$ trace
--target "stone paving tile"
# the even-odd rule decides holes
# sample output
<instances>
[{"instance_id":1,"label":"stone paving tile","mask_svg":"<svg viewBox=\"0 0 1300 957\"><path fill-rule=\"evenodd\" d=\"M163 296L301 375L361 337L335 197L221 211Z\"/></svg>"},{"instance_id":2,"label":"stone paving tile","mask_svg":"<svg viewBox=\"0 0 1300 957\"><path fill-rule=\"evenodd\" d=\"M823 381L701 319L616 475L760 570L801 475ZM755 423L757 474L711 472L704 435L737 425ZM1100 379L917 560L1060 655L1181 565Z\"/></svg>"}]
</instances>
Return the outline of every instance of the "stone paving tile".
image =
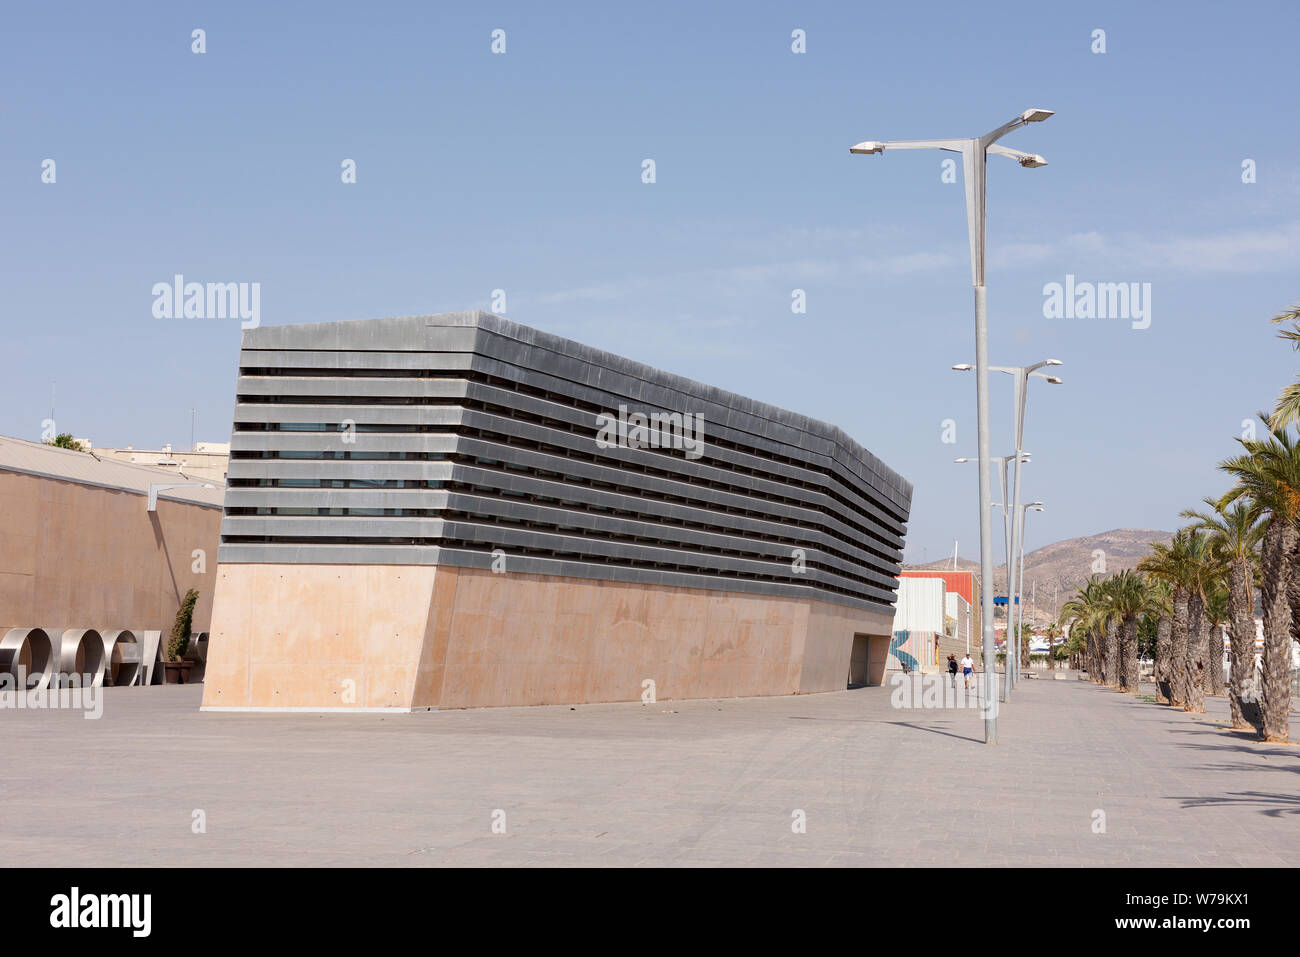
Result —
<instances>
[{"instance_id":1,"label":"stone paving tile","mask_svg":"<svg viewBox=\"0 0 1300 957\"><path fill-rule=\"evenodd\" d=\"M885 688L782 698L478 710L407 715L210 714L197 712L200 687L107 689L102 720L56 711L0 711L7 749L5 785L0 792L0 854L9 865L570 866L960 866L1043 865L1290 866L1300 857L1300 748L1265 745L1226 730L1227 701L1210 698L1205 716L1191 716L1079 681L1026 681L1001 712L999 746L985 748L978 711L893 710ZM507 834L490 830L495 810L505 811ZM190 831L195 809L206 814L206 833ZM806 814L806 834L790 829L796 809ZM1092 833L1095 811L1105 812L1105 833Z\"/></svg>"}]
</instances>

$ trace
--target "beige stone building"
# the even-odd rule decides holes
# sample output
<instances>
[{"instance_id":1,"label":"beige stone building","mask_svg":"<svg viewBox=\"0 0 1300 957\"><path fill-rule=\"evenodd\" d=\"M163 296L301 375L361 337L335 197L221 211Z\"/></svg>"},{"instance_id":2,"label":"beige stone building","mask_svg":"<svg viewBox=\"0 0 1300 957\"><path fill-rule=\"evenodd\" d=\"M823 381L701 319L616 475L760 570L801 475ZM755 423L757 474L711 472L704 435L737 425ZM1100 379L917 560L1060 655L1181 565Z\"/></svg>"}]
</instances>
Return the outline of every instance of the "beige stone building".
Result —
<instances>
[{"instance_id":1,"label":"beige stone building","mask_svg":"<svg viewBox=\"0 0 1300 957\"><path fill-rule=\"evenodd\" d=\"M101 459L124 462L162 470L181 476L182 480L199 479L224 483L226 479L230 447L229 443L199 442L190 451L176 451L168 444L159 449L111 448L96 447L90 439L75 439L86 449L92 451Z\"/></svg>"},{"instance_id":2,"label":"beige stone building","mask_svg":"<svg viewBox=\"0 0 1300 957\"><path fill-rule=\"evenodd\" d=\"M194 632L207 631L216 572L223 485L219 482L178 476L174 470L151 468L8 437L0 439L0 636L12 628L40 628L47 631L88 628L101 632L117 629L170 631L178 606L189 587L200 591L193 622ZM156 489L156 511L148 511L149 487L193 481L211 486Z\"/></svg>"}]
</instances>

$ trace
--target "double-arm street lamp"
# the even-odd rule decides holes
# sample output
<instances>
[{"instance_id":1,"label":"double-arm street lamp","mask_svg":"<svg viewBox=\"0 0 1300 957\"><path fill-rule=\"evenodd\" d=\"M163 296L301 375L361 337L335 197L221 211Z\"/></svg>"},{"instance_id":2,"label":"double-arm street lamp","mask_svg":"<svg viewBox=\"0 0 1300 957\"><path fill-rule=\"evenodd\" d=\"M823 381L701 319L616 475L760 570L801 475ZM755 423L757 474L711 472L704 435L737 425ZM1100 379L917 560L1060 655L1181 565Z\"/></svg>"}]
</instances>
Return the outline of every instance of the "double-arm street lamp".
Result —
<instances>
[{"instance_id":1,"label":"double-arm street lamp","mask_svg":"<svg viewBox=\"0 0 1300 957\"><path fill-rule=\"evenodd\" d=\"M1027 385L1031 377L1041 378L1052 384L1063 384L1059 377L1038 371L1042 368L1063 365L1058 359L1046 359L1025 367L991 366L990 370L1013 376L1013 412L1012 421L1015 449L1021 451L1023 444L1024 420L1027 401ZM1019 581L1016 572L1024 548L1015 522L1012 527L1008 565L1009 604L1008 609L1008 634L1013 626L1013 621L1018 623L1023 617L1023 608L1016 605L1011 596L1019 593L1015 590ZM1014 654L1008 653L1007 683L1012 689L1019 681L1019 648ZM1018 462L1014 474L1014 489L1011 502L1013 514L1019 514L1020 504L1021 470ZM973 368L970 364L953 365L954 370L967 371ZM1002 493L1006 502L1006 490Z\"/></svg>"},{"instance_id":2,"label":"double-arm street lamp","mask_svg":"<svg viewBox=\"0 0 1300 957\"><path fill-rule=\"evenodd\" d=\"M993 503L990 507L998 507L1003 509L1004 539L1004 557L1007 573L1008 608L1007 615L1007 627L1010 634L1011 620L1011 610L1014 562L1013 539L1013 523L1010 510L1006 505L1008 486L1008 469L1011 462L1017 461L1017 471L1020 464L1029 464L1032 453L1022 452L1018 455L992 457L991 461L1000 467L1000 490L1003 503ZM1011 687L1009 666L1002 686L1001 701L1007 701ZM970 457L961 457L954 460L958 464L977 460ZM1012 664L1009 655L1007 665Z\"/></svg>"},{"instance_id":3,"label":"double-arm street lamp","mask_svg":"<svg viewBox=\"0 0 1300 957\"><path fill-rule=\"evenodd\" d=\"M989 154L1007 156L1030 168L1047 165L1043 157L995 145L1003 136L1029 123L1040 122L1053 115L1050 110L1030 109L1003 125L979 137L956 139L879 142L869 140L849 148L853 154L875 154L894 149L936 149L959 153L962 157L974 293L977 382L977 420L979 455L979 503L985 690L985 702L992 702L996 693L993 642L992 528L990 509L987 314L985 279L986 230L985 226L987 158ZM996 711L986 704L984 718L986 744L997 744Z\"/></svg>"},{"instance_id":4,"label":"double-arm street lamp","mask_svg":"<svg viewBox=\"0 0 1300 957\"><path fill-rule=\"evenodd\" d=\"M1042 502L1038 501L1022 506L1019 514L1020 528L1020 552L1018 561L1019 575L1019 581L1018 594L1023 595L1024 571L1025 566L1024 553L1024 536L1025 518L1029 511L1042 512L1046 509ZM1021 611L1017 619L1023 621L1023 601ZM1017 666L1019 666L1019 644L1017 644Z\"/></svg>"},{"instance_id":5,"label":"double-arm street lamp","mask_svg":"<svg viewBox=\"0 0 1300 957\"><path fill-rule=\"evenodd\" d=\"M1009 597L1009 611L1007 635L1007 683L1011 688L1018 682L1020 663L1020 646L1019 639L1023 624L1024 539L1025 515L1030 511L1045 511L1042 501L1036 501L1012 508L1014 536L1018 544L1014 588ZM1010 615L1011 607L1018 607L1013 624ZM1016 637L1015 646L1013 652L1011 637L1013 633Z\"/></svg>"}]
</instances>

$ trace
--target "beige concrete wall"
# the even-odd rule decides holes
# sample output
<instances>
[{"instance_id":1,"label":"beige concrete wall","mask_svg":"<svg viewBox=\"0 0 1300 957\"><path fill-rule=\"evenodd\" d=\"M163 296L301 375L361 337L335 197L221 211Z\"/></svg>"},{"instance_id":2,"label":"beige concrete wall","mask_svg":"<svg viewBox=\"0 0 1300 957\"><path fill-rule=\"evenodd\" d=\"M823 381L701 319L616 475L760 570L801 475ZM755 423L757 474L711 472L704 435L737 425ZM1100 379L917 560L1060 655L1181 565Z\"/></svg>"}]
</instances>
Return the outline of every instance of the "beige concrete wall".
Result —
<instances>
[{"instance_id":1,"label":"beige concrete wall","mask_svg":"<svg viewBox=\"0 0 1300 957\"><path fill-rule=\"evenodd\" d=\"M858 612L827 603L720 591L519 574L499 575L483 570L417 566L310 566L231 564L220 569L203 707L473 707L640 700L646 679L653 680L658 700L783 694L844 689L854 633L887 634L890 616ZM342 702L339 692L347 678L355 682L355 701Z\"/></svg>"},{"instance_id":2,"label":"beige concrete wall","mask_svg":"<svg viewBox=\"0 0 1300 957\"><path fill-rule=\"evenodd\" d=\"M808 646L803 658L800 692L809 693L844 689L847 673L847 664L851 656L854 634L861 634L889 637L893 613L875 614L825 602L809 602Z\"/></svg>"},{"instance_id":3,"label":"beige concrete wall","mask_svg":"<svg viewBox=\"0 0 1300 957\"><path fill-rule=\"evenodd\" d=\"M873 636L870 637L868 650L869 658L869 685L880 685L884 683L888 670L890 635Z\"/></svg>"},{"instance_id":4,"label":"beige concrete wall","mask_svg":"<svg viewBox=\"0 0 1300 957\"><path fill-rule=\"evenodd\" d=\"M421 667L437 566L382 566L226 564L218 570L205 678L204 707L411 708Z\"/></svg>"},{"instance_id":5,"label":"beige concrete wall","mask_svg":"<svg viewBox=\"0 0 1300 957\"><path fill-rule=\"evenodd\" d=\"M147 513L145 495L0 470L0 634L11 627L161 630L165 640L187 588L200 590L192 627L196 632L208 630L216 570L221 515L220 510L159 499L157 513ZM194 549L205 550L204 572L194 572Z\"/></svg>"}]
</instances>

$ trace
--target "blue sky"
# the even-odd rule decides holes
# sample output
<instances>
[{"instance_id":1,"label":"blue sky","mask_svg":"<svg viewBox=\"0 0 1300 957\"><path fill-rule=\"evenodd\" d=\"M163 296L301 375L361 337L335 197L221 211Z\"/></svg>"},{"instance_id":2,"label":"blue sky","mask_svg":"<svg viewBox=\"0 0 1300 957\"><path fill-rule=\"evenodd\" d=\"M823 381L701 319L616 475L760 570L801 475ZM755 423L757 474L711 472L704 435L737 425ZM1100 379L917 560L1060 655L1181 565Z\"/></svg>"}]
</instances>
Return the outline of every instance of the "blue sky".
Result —
<instances>
[{"instance_id":1,"label":"blue sky","mask_svg":"<svg viewBox=\"0 0 1300 957\"><path fill-rule=\"evenodd\" d=\"M228 439L240 333L236 319L155 319L151 286L180 273L195 281L260 282L263 325L488 308L493 289L505 289L510 318L838 424L916 485L907 559L976 554L975 468L951 460L975 452L974 377L948 368L974 357L963 187L941 181L942 152L849 156L855 141L976 135L1033 106L1058 114L1003 141L1049 158L1042 170L990 161L988 282L992 361L1006 365L1060 357L1065 386L1033 385L1028 411L1025 494L1049 507L1029 520L1028 547L1117 527L1174 528L1179 511L1226 486L1214 468L1255 410L1269 406L1298 363L1266 320L1300 298L1300 152L1294 46L1300 15L1294 3L1073 4L660 3L648 4L212 3L31 4L6 10L0 48L5 133L0 139L0 303L6 385L0 432L37 440L57 381L56 425L100 445L187 446L194 406L200 441ZM1044 284L1078 281L1151 283L1152 325L1141 331L1118 319L1044 319ZM1010 398L1006 380L993 380L994 455L1008 451ZM791 313L792 290L806 290L807 314ZM506 54L490 52L492 30L506 30ZM357 183L341 183L342 160L356 160ZM206 30L206 54L191 53L193 29ZM941 442L944 419L957 421L957 444ZM792 53L792 30L806 30L807 53ZM43 160L56 160L56 183L41 183ZM1091 53L1093 30L1106 31L1106 53ZM640 180L645 158L656 161L656 183ZM1257 182L1242 183L1243 160L1255 160Z\"/></svg>"}]
</instances>

